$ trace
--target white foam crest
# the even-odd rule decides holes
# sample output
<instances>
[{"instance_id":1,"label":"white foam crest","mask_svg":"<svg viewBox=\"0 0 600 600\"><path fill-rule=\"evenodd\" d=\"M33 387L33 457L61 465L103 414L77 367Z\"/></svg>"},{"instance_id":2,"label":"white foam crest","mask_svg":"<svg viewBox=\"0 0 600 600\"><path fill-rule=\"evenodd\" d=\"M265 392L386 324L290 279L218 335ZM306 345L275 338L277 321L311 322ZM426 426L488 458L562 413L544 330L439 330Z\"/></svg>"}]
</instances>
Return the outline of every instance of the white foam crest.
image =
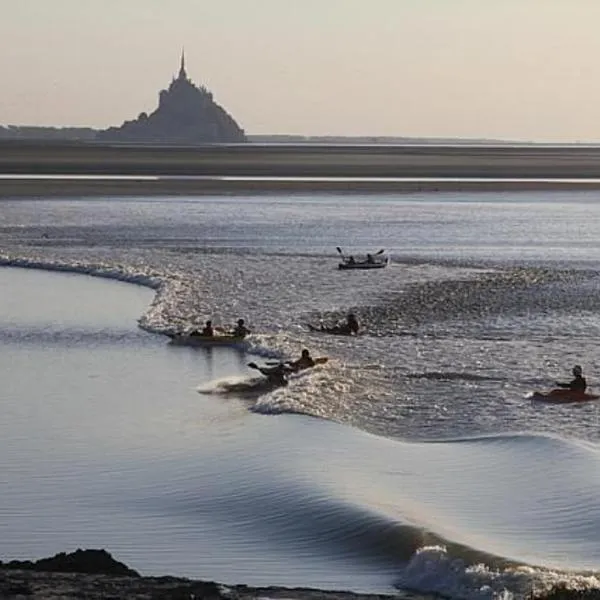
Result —
<instances>
[{"instance_id":1,"label":"white foam crest","mask_svg":"<svg viewBox=\"0 0 600 600\"><path fill-rule=\"evenodd\" d=\"M520 598L531 597L550 592L554 588L563 586L567 589L581 591L600 589L600 579L594 575L559 572L524 566L513 566L500 569L491 569L483 564L469 564L463 559L450 556L445 546L425 546L417 551L404 569L396 584L398 588L429 594L433 593L455 600L511 600Z\"/></svg>"},{"instance_id":2,"label":"white foam crest","mask_svg":"<svg viewBox=\"0 0 600 600\"><path fill-rule=\"evenodd\" d=\"M155 289L159 289L163 281L156 273L145 272L129 268L122 265L118 266L107 265L84 262L74 263L46 260L38 260L19 257L10 257L6 255L0 255L0 266L8 266L24 268L32 268L53 271L68 272L84 274L99 277L104 277L121 281L140 285Z\"/></svg>"},{"instance_id":3,"label":"white foam crest","mask_svg":"<svg viewBox=\"0 0 600 600\"><path fill-rule=\"evenodd\" d=\"M207 393L205 394L218 393L219 391L226 390L229 386L247 382L252 378L242 376L233 376L223 377L209 381L197 387L196 390L200 393Z\"/></svg>"},{"instance_id":4,"label":"white foam crest","mask_svg":"<svg viewBox=\"0 0 600 600\"><path fill-rule=\"evenodd\" d=\"M267 414L277 414L289 412L306 414L323 418L332 418L339 413L343 405L349 385L339 378L340 367L334 360L327 363L290 376L289 385L259 399L252 409L256 412ZM328 398L327 402L321 401L324 397Z\"/></svg>"},{"instance_id":5,"label":"white foam crest","mask_svg":"<svg viewBox=\"0 0 600 600\"><path fill-rule=\"evenodd\" d=\"M251 400L255 396L268 391L265 388L266 379L262 377L252 376L230 376L210 381L196 388L199 394L231 395L241 397L249 396Z\"/></svg>"},{"instance_id":6,"label":"white foam crest","mask_svg":"<svg viewBox=\"0 0 600 600\"><path fill-rule=\"evenodd\" d=\"M176 330L177 326L177 319L173 315L177 315L178 305L177 298L181 297L190 285L178 270L168 274L148 264L143 263L132 264L109 262L102 262L92 259L81 259L77 260L61 258L46 258L15 256L8 254L0 254L0 265L9 267L30 268L53 271L76 273L99 277L107 278L148 287L157 291L155 296L148 309L138 320L140 326L148 331L158 333Z\"/></svg>"}]
</instances>

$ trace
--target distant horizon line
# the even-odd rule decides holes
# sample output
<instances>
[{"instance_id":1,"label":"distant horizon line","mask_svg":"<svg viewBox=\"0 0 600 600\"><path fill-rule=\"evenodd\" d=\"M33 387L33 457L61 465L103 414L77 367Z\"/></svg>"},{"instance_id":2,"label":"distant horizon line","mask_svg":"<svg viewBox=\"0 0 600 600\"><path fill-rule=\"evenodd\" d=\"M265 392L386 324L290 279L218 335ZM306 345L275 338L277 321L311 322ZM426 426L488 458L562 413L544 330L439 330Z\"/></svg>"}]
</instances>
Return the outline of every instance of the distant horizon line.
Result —
<instances>
[{"instance_id":1,"label":"distant horizon line","mask_svg":"<svg viewBox=\"0 0 600 600\"><path fill-rule=\"evenodd\" d=\"M290 133L244 133L250 143L260 141L277 140L293 142L298 141L311 141L334 142L338 140L366 140L376 143L380 142L397 143L405 142L446 143L457 142L463 144L469 143L480 144L524 144L547 145L600 145L600 140L592 141L571 140L567 141L546 141L522 139L450 136L381 135L375 134L312 134ZM33 141L37 138L2 137L1 130L20 130L33 132L46 130L50 132L70 131L75 132L102 132L104 128L88 126L53 125L30 125L0 124L0 141L13 140L28 140ZM38 138L41 140L53 139L57 141L62 139L66 141L74 138Z\"/></svg>"}]
</instances>

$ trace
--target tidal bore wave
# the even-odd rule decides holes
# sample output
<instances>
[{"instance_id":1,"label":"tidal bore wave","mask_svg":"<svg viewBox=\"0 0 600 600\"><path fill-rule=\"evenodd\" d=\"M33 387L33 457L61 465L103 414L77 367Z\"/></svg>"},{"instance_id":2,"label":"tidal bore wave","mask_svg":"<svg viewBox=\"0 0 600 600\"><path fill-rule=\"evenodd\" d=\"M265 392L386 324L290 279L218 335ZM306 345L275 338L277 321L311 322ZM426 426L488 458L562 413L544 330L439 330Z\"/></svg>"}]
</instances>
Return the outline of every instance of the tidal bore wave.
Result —
<instances>
[{"instance_id":1,"label":"tidal bore wave","mask_svg":"<svg viewBox=\"0 0 600 600\"><path fill-rule=\"evenodd\" d=\"M599 583L593 573L600 560L597 541L600 530L600 450L593 445L541 434L513 434L417 443L382 438L331 422L295 416L282 416L274 429L265 420L254 443L249 442L242 455L233 456L223 476L237 492L215 496L194 494L192 480L180 480L182 490L169 494L167 511L183 516L202 531L201 520L236 523L235 531L221 540L224 545L267 539L280 551L299 560L321 561L325 569L336 563L351 569L375 569L405 589L440 593L459 598L492 597L504 589L531 591L531 586L548 586L564 581L592 587ZM251 518L245 508L253 506Z\"/></svg>"}]
</instances>

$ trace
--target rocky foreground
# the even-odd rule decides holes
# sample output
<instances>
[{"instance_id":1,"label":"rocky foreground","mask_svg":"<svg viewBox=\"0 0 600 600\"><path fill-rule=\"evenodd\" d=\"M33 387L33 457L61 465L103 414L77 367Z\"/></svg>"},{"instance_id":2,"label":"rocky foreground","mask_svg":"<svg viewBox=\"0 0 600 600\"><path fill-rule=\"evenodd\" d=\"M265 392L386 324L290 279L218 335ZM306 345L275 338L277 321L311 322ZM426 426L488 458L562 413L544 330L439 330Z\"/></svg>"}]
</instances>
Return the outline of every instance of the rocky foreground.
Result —
<instances>
[{"instance_id":1,"label":"rocky foreground","mask_svg":"<svg viewBox=\"0 0 600 600\"><path fill-rule=\"evenodd\" d=\"M370 595L339 591L326 591L298 588L291 589L278 587L254 588L242 585L227 586L213 582L196 581L183 578L169 577L142 577L139 573L116 560L106 550L78 550L68 554L64 553L35 561L20 561L0 562L0 598L59 600L81 599L94 600L120 599L139 600L195 600L201 599L228 600L280 599L295 600L386 600L394 596ZM557 589L543 596L530 596L537 600L600 599L600 591L580 591Z\"/></svg>"},{"instance_id":2,"label":"rocky foreground","mask_svg":"<svg viewBox=\"0 0 600 600\"><path fill-rule=\"evenodd\" d=\"M306 589L292 589L272 587L264 588L252 588L242 585L227 586L213 582L206 582L174 577L142 577L139 573L116 560L106 550L79 550L68 554L64 553L35 561L20 561L0 562L0 598L59 600L81 599L92 600L122 599L135 600L191 600L206 599L241 600L278 598L310 600L320 598L335 600L349 600L353 599L378 600L390 597L378 595L358 595L348 592L328 592Z\"/></svg>"}]
</instances>

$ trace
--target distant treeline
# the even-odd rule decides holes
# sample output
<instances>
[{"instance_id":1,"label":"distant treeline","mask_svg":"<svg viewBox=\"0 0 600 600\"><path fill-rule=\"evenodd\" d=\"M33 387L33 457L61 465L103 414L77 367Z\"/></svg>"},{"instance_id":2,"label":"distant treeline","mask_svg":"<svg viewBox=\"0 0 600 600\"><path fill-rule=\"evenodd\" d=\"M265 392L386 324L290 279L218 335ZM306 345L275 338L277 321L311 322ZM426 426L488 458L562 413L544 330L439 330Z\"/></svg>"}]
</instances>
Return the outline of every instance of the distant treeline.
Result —
<instances>
[{"instance_id":1,"label":"distant treeline","mask_svg":"<svg viewBox=\"0 0 600 600\"><path fill-rule=\"evenodd\" d=\"M98 131L92 128L74 127L55 127L33 126L16 126L10 125L8 126L0 126L0 139L52 140L74 140L91 141L95 139Z\"/></svg>"},{"instance_id":2,"label":"distant treeline","mask_svg":"<svg viewBox=\"0 0 600 600\"><path fill-rule=\"evenodd\" d=\"M393 136L333 136L329 135L317 136L308 136L288 134L259 134L255 135L247 134L248 141L256 143L284 143L297 144L301 143L316 144L363 144L367 145L380 144L392 144L396 145L411 144L458 144L462 143L469 144L479 144L504 143L497 140L481 139L439 138L428 138Z\"/></svg>"},{"instance_id":3,"label":"distant treeline","mask_svg":"<svg viewBox=\"0 0 600 600\"><path fill-rule=\"evenodd\" d=\"M497 140L481 139L435 138L425 138L390 136L308 136L288 134L266 134L250 135L246 134L248 142L261 143L284 143L297 144L301 143L316 144L399 144L457 144L461 143L470 144L479 144L502 143ZM83 127L61 127L0 125L0 139L43 140L65 140L94 141L101 130Z\"/></svg>"}]
</instances>

